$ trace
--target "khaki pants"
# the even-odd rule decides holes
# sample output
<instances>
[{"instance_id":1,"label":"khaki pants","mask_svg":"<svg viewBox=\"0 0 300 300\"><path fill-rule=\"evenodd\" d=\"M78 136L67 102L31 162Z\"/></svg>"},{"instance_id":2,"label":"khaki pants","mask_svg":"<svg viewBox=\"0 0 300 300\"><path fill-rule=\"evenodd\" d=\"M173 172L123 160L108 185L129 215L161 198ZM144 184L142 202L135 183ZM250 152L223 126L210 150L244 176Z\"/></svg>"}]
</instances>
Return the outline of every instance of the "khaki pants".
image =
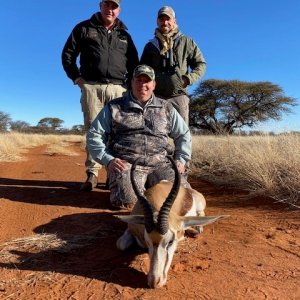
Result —
<instances>
[{"instance_id":1,"label":"khaki pants","mask_svg":"<svg viewBox=\"0 0 300 300\"><path fill-rule=\"evenodd\" d=\"M127 90L125 86L118 85L112 84L102 84L90 82L85 84L81 92L81 105L84 118L84 122L85 130L89 129L91 124L105 104L106 104L111 100L116 98L121 97L125 94ZM88 173L92 173L98 177L98 170L101 169L101 165L94 161L86 148L86 152L87 156L85 163L86 171Z\"/></svg>"},{"instance_id":2,"label":"khaki pants","mask_svg":"<svg viewBox=\"0 0 300 300\"><path fill-rule=\"evenodd\" d=\"M181 116L183 118L187 125L189 125L189 106L190 100L188 96L184 95L182 95L171 98L166 99L171 103Z\"/></svg>"}]
</instances>

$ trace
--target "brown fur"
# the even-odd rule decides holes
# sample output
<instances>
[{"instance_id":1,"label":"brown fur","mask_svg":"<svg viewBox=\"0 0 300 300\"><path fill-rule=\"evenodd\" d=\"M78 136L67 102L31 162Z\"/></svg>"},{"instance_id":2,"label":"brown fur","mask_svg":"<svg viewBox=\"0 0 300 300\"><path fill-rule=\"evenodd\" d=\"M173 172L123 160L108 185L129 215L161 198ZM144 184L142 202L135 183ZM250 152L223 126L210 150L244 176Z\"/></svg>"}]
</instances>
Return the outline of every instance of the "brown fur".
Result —
<instances>
[{"instance_id":1,"label":"brown fur","mask_svg":"<svg viewBox=\"0 0 300 300\"><path fill-rule=\"evenodd\" d=\"M169 193L171 189L173 184L167 181L163 181L148 189L145 193L146 197L151 201L152 205L155 203L155 208L158 212ZM180 216L184 216L191 208L193 203L191 192L187 189L180 187L179 193L178 194L172 207L172 212L173 212ZM179 199L184 199L184 201L180 201Z\"/></svg>"},{"instance_id":2,"label":"brown fur","mask_svg":"<svg viewBox=\"0 0 300 300\"><path fill-rule=\"evenodd\" d=\"M181 223L177 221L179 217L184 215L191 209L193 202L192 195L190 190L181 187L173 205L170 213L169 218L170 227L179 230L178 225ZM163 181L145 191L145 195L152 205L157 212L161 207L169 193L172 187L172 182ZM146 248L147 246L144 242L144 226L140 225L132 224L128 224L128 228L131 234L137 237L141 244ZM132 210L131 214L136 215L143 215L143 210L141 205L138 201ZM155 240L159 240L159 237L156 237ZM178 200L180 199L184 199L184 201ZM182 236L184 233L182 231Z\"/></svg>"}]
</instances>

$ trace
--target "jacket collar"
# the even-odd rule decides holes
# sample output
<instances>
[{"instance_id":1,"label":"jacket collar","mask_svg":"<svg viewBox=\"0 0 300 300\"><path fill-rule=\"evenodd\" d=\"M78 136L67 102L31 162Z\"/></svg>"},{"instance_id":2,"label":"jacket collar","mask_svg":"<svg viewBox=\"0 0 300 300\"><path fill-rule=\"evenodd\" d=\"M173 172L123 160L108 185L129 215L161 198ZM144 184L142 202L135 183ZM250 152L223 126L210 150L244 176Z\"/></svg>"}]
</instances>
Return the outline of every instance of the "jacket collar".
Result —
<instances>
[{"instance_id":1,"label":"jacket collar","mask_svg":"<svg viewBox=\"0 0 300 300\"><path fill-rule=\"evenodd\" d=\"M155 38L149 40L150 44L151 42L155 48L159 51L160 51L160 43L158 38L157 37L153 37ZM179 37L181 37L183 35L181 31L177 31L179 32L174 36L173 40L174 38L174 43L173 47L174 49L177 45Z\"/></svg>"},{"instance_id":2,"label":"jacket collar","mask_svg":"<svg viewBox=\"0 0 300 300\"><path fill-rule=\"evenodd\" d=\"M91 18L90 19L90 23L94 26L96 27L103 26L103 22L102 17L100 12L96 12L98 13L93 14ZM118 30L128 30L127 26L119 19L117 18L114 25L113 29Z\"/></svg>"},{"instance_id":3,"label":"jacket collar","mask_svg":"<svg viewBox=\"0 0 300 300\"><path fill-rule=\"evenodd\" d=\"M127 94L127 95L125 99L129 108L135 108L143 109L143 108L134 98L131 91ZM153 94L151 98L147 103L144 108L147 107L162 107L162 105L161 103L155 95Z\"/></svg>"}]
</instances>

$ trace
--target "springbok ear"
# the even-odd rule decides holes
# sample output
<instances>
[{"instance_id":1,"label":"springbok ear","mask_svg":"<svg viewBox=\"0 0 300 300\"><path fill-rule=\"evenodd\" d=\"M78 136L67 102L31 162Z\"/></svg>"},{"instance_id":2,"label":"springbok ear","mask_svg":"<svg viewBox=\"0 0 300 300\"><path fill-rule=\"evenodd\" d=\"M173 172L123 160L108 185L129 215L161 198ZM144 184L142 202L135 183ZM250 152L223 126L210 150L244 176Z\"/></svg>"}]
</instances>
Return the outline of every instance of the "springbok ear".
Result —
<instances>
[{"instance_id":1,"label":"springbok ear","mask_svg":"<svg viewBox=\"0 0 300 300\"><path fill-rule=\"evenodd\" d=\"M124 222L132 224L137 224L144 225L144 217L145 219L144 215L113 215L118 218Z\"/></svg>"},{"instance_id":2,"label":"springbok ear","mask_svg":"<svg viewBox=\"0 0 300 300\"><path fill-rule=\"evenodd\" d=\"M185 229L192 226L202 226L207 225L221 219L229 217L228 215L222 215L218 216L194 216L184 217L183 219L184 229Z\"/></svg>"}]
</instances>

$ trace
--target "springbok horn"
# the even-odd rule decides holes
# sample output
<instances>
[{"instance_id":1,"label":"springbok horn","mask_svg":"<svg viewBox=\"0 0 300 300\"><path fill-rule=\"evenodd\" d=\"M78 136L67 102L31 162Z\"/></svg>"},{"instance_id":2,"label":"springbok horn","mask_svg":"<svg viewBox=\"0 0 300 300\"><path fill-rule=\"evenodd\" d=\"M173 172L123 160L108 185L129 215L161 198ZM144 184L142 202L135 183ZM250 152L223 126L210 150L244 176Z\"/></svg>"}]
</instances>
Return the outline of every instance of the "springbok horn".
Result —
<instances>
[{"instance_id":1,"label":"springbok horn","mask_svg":"<svg viewBox=\"0 0 300 300\"><path fill-rule=\"evenodd\" d=\"M155 228L155 225L153 217L153 211L152 207L145 196L141 194L141 193L135 180L134 176L134 172L136 168L136 166L141 159L142 158L137 158L132 165L131 170L130 176L133 189L139 201L143 207L144 212L145 224L146 231L149 233Z\"/></svg>"},{"instance_id":2,"label":"springbok horn","mask_svg":"<svg viewBox=\"0 0 300 300\"><path fill-rule=\"evenodd\" d=\"M167 232L169 227L168 224L168 219L171 208L174 202L179 190L180 186L180 175L178 169L174 160L171 156L168 156L168 157L172 164L175 174L174 182L170 192L168 196L164 202L159 212L158 219L158 232L163 235Z\"/></svg>"}]
</instances>

